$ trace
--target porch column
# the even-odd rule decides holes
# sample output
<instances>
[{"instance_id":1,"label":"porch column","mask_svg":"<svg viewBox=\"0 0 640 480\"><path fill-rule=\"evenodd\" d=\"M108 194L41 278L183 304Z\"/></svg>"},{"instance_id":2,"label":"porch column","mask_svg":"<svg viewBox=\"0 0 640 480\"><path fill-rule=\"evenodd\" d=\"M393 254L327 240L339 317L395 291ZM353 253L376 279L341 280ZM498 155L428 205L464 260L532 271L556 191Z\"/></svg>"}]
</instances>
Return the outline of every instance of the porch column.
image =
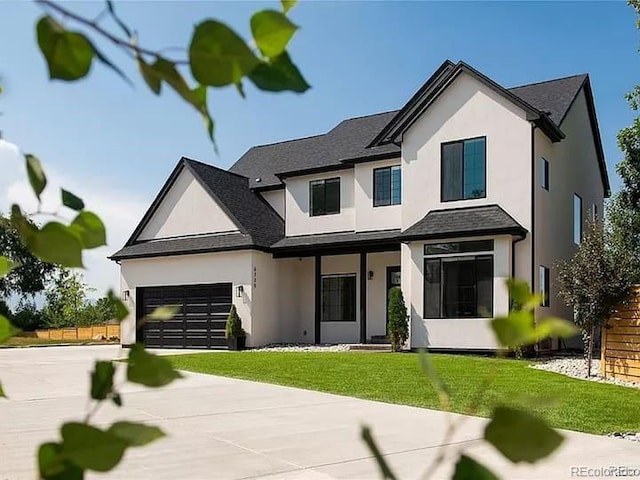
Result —
<instances>
[{"instance_id":1,"label":"porch column","mask_svg":"<svg viewBox=\"0 0 640 480\"><path fill-rule=\"evenodd\" d=\"M359 301L360 311L360 343L366 343L366 329L367 317L366 313L367 297L366 293L367 285L367 253L363 251L360 254L360 297Z\"/></svg>"},{"instance_id":2,"label":"porch column","mask_svg":"<svg viewBox=\"0 0 640 480\"><path fill-rule=\"evenodd\" d=\"M321 276L322 268L321 259L321 255L315 255L315 311L314 309L315 316L315 339L314 337L315 344L321 343Z\"/></svg>"}]
</instances>

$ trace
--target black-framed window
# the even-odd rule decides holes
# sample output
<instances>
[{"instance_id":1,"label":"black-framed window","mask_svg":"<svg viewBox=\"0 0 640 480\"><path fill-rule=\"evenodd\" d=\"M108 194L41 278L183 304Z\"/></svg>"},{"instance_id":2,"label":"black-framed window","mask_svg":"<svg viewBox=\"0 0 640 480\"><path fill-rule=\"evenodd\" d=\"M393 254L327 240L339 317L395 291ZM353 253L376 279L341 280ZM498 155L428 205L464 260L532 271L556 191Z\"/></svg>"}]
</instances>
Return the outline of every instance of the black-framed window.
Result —
<instances>
[{"instance_id":1,"label":"black-framed window","mask_svg":"<svg viewBox=\"0 0 640 480\"><path fill-rule=\"evenodd\" d=\"M340 177L326 179L316 180L309 182L310 198L310 209L309 207L310 216L316 216L334 214L340 213Z\"/></svg>"},{"instance_id":2,"label":"black-framed window","mask_svg":"<svg viewBox=\"0 0 640 480\"><path fill-rule=\"evenodd\" d=\"M582 199L579 195L574 193L573 198L573 240L576 245L580 245L582 238L582 225L583 221L582 214Z\"/></svg>"},{"instance_id":3,"label":"black-framed window","mask_svg":"<svg viewBox=\"0 0 640 480\"><path fill-rule=\"evenodd\" d=\"M346 275L328 275L322 277L322 322L356 322L356 274L348 274Z\"/></svg>"},{"instance_id":4,"label":"black-framed window","mask_svg":"<svg viewBox=\"0 0 640 480\"><path fill-rule=\"evenodd\" d=\"M424 258L424 318L489 318L493 316L493 255L479 255L477 256L456 256L450 257Z\"/></svg>"},{"instance_id":5,"label":"black-framed window","mask_svg":"<svg viewBox=\"0 0 640 480\"><path fill-rule=\"evenodd\" d=\"M548 191L549 189L549 162L543 157L541 157L540 166L540 179L541 187Z\"/></svg>"},{"instance_id":6,"label":"black-framed window","mask_svg":"<svg viewBox=\"0 0 640 480\"><path fill-rule=\"evenodd\" d=\"M376 207L380 206L397 205L401 203L401 166L391 166L389 167L377 168L373 170L373 206Z\"/></svg>"},{"instance_id":7,"label":"black-framed window","mask_svg":"<svg viewBox=\"0 0 640 480\"><path fill-rule=\"evenodd\" d=\"M450 201L481 198L486 197L486 136L465 140L443 143L441 147L441 201Z\"/></svg>"},{"instance_id":8,"label":"black-framed window","mask_svg":"<svg viewBox=\"0 0 640 480\"><path fill-rule=\"evenodd\" d=\"M424 245L424 255L453 254L475 252L486 252L493 251L494 247L494 241L490 239L491 240L477 240L458 242L453 242L430 244Z\"/></svg>"},{"instance_id":9,"label":"black-framed window","mask_svg":"<svg viewBox=\"0 0 640 480\"><path fill-rule=\"evenodd\" d=\"M542 301L541 306L546 307L550 307L550 269L547 267L541 265L539 272L539 291L543 298Z\"/></svg>"}]
</instances>

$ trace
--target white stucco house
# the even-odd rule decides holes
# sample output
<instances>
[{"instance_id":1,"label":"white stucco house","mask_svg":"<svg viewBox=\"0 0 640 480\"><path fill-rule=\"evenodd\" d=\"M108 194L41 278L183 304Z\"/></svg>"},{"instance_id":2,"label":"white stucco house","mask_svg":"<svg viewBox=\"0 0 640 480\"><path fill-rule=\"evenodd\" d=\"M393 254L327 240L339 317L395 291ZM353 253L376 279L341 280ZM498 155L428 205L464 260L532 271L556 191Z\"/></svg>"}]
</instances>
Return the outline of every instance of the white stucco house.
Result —
<instances>
[{"instance_id":1,"label":"white stucco house","mask_svg":"<svg viewBox=\"0 0 640 480\"><path fill-rule=\"evenodd\" d=\"M110 257L120 264L122 297L133 312L122 324L122 344L139 341L154 347L224 347L224 323L231 304L235 304L248 334L247 345L258 346L274 342L359 343L378 341L385 337L387 290L399 284L410 313L410 346L462 350L490 350L496 347L489 325L490 317L508 312L509 298L504 281L511 276L526 280L548 298L536 315L572 316L557 297L554 283L556 262L571 255L581 238L586 217L602 211L603 199L609 195L609 185L589 76L577 75L508 89L464 63L445 61L400 110L344 120L325 134L252 148L228 170L182 158L124 247ZM164 304L179 305L175 318L162 322L141 322L147 313ZM560 348L554 340L540 348Z\"/></svg>"}]
</instances>

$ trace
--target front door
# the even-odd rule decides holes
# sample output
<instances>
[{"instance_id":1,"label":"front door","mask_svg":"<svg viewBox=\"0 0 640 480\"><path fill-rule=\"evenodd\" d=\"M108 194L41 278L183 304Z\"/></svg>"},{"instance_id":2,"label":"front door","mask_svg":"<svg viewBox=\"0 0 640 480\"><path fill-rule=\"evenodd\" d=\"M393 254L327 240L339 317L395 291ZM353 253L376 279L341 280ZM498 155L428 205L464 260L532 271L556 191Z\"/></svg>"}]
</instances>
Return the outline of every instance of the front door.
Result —
<instances>
[{"instance_id":1,"label":"front door","mask_svg":"<svg viewBox=\"0 0 640 480\"><path fill-rule=\"evenodd\" d=\"M387 266L386 289L386 299L385 303L386 307L386 323L388 324L389 319L388 316L388 307L389 291L394 287L399 287L401 284L401 271L400 266Z\"/></svg>"}]
</instances>

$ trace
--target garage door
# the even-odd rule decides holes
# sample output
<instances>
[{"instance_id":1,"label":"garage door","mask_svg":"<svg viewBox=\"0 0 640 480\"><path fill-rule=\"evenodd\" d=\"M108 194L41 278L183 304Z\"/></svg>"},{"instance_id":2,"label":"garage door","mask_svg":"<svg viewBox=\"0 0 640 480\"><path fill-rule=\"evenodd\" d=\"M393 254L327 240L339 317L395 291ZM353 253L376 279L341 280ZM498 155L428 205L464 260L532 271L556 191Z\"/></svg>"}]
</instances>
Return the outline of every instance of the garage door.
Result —
<instances>
[{"instance_id":1,"label":"garage door","mask_svg":"<svg viewBox=\"0 0 640 480\"><path fill-rule=\"evenodd\" d=\"M143 325L141 330L143 343L148 347L159 348L219 348L227 345L224 335L226 320L232 304L232 283L219 283L219 284L160 287L150 287L138 289L139 293L139 321L144 318L156 308L162 306L174 306L178 309L172 319L160 321L146 321Z\"/></svg>"}]
</instances>

